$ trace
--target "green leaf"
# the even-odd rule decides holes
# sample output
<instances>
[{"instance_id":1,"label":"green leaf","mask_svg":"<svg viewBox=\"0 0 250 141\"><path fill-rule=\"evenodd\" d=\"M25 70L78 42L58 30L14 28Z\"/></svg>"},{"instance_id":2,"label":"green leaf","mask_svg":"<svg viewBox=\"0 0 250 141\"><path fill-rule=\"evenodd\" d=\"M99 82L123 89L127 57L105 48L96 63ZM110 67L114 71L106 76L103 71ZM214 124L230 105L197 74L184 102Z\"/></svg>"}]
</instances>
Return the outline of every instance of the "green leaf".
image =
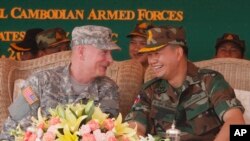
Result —
<instances>
[{"instance_id":1,"label":"green leaf","mask_svg":"<svg viewBox=\"0 0 250 141\"><path fill-rule=\"evenodd\" d=\"M91 100L86 104L85 110L85 114L89 117L87 117L87 121L89 121L91 119L95 109L94 102L95 101Z\"/></svg>"},{"instance_id":2,"label":"green leaf","mask_svg":"<svg viewBox=\"0 0 250 141\"><path fill-rule=\"evenodd\" d=\"M65 119L65 114L64 107L62 105L58 105L56 108L57 112L59 116L60 117L64 119Z\"/></svg>"}]
</instances>

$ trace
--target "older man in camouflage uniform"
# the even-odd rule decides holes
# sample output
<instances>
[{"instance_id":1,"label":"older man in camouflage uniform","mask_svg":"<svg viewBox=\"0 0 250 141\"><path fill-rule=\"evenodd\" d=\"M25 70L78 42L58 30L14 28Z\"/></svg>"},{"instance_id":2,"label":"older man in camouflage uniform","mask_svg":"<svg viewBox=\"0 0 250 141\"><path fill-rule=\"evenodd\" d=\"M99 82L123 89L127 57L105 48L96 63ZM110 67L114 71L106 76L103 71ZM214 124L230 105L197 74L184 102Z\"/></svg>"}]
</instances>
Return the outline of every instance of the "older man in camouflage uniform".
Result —
<instances>
[{"instance_id":1,"label":"older man in camouflage uniform","mask_svg":"<svg viewBox=\"0 0 250 141\"><path fill-rule=\"evenodd\" d=\"M66 66L57 68L50 70L37 73L29 77L22 91L22 93L9 108L10 115L4 125L0 140L6 139L7 140L13 140L14 138L8 134L11 129L15 128L18 123L20 124L22 128L27 128L30 124L30 116L36 116L38 107L41 107L43 114L48 115L48 108L54 108L59 104L76 103L81 102L86 103L89 99L93 99L96 104L100 104L101 109L105 112L117 117L119 104L118 103L118 86L109 78L105 76L106 69L112 61L111 50L116 50L121 48L112 42L111 37L112 31L105 27L88 25L90 26L74 27L72 34L72 40L71 44L72 48L72 56L71 63Z\"/></svg>"},{"instance_id":2,"label":"older man in camouflage uniform","mask_svg":"<svg viewBox=\"0 0 250 141\"><path fill-rule=\"evenodd\" d=\"M131 126L137 126L138 134L143 135L147 133L156 134L165 137L166 128L167 130L175 120L176 126L181 132L181 140L198 141L210 141L212 140L225 141L229 140L229 124L244 124L242 113L244 109L241 104L236 98L233 90L230 85L226 82L221 74L216 71L198 68L187 59L188 48L187 47L183 28L169 27L156 27L148 30L147 45L138 52L149 54L148 55L148 61L156 76L157 77L144 84L138 98L126 118L129 122Z\"/></svg>"}]
</instances>

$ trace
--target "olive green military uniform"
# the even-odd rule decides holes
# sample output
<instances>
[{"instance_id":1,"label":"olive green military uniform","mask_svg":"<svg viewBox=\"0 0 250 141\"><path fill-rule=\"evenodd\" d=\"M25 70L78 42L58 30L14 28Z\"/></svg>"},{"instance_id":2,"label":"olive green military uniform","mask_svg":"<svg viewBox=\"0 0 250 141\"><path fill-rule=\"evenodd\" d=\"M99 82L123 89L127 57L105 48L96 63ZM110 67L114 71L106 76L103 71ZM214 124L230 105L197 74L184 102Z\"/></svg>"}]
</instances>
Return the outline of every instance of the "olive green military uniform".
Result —
<instances>
[{"instance_id":1,"label":"olive green military uniform","mask_svg":"<svg viewBox=\"0 0 250 141\"><path fill-rule=\"evenodd\" d=\"M101 77L97 78L92 82L88 85L77 84L74 80L70 75L69 69L69 65L63 67L59 67L51 70L45 71L40 72L33 75L27 79L25 86L23 90L26 88L31 88L31 95L32 99L25 98L25 94L20 94L20 95L9 108L10 115L4 125L2 133L0 136L0 140L4 139L11 140L15 139L9 135L9 131L16 128L18 122L23 129L27 128L31 123L30 119L31 115L36 117L38 107L41 107L43 115L45 116L49 114L48 110L51 108L55 108L58 104L79 103L79 102L86 103L89 99L93 99L96 105L100 105L101 109L105 112L117 117L119 108L118 101L118 86L110 78L106 77Z\"/></svg>"},{"instance_id":2,"label":"olive green military uniform","mask_svg":"<svg viewBox=\"0 0 250 141\"><path fill-rule=\"evenodd\" d=\"M133 106L130 113L126 117L126 121L136 121L142 123L147 129L147 133L156 134L165 137L165 131L171 127L173 120L176 120L176 127L182 131L181 140L200 141L210 141L214 139L223 123L223 114L231 108L240 108L243 112L244 110L241 104L236 98L233 90L220 73L210 70L200 69L190 62L188 62L187 75L183 85L177 89L172 87L166 80L156 78L146 83L140 93L137 101Z\"/></svg>"}]
</instances>

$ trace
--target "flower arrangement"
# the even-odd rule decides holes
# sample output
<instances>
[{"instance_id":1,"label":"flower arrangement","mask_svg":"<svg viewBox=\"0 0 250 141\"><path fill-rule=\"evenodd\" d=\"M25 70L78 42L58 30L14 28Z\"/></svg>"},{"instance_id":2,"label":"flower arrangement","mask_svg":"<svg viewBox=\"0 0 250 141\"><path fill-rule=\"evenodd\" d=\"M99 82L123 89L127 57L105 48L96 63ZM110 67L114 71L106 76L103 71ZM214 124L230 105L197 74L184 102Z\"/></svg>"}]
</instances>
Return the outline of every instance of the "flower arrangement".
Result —
<instances>
[{"instance_id":1,"label":"flower arrangement","mask_svg":"<svg viewBox=\"0 0 250 141\"><path fill-rule=\"evenodd\" d=\"M95 106L93 101L89 101L86 105L82 104L75 104L59 105L54 109L49 109L50 117L45 117L41 114L41 110L39 107L37 118L32 117L32 126L28 127L26 131L24 131L18 126L16 130L10 133L15 136L15 141L136 141L140 139L136 134L136 130L129 127L127 122L122 123L122 118L121 114L116 118L109 118L107 114L102 112L100 108Z\"/></svg>"}]
</instances>

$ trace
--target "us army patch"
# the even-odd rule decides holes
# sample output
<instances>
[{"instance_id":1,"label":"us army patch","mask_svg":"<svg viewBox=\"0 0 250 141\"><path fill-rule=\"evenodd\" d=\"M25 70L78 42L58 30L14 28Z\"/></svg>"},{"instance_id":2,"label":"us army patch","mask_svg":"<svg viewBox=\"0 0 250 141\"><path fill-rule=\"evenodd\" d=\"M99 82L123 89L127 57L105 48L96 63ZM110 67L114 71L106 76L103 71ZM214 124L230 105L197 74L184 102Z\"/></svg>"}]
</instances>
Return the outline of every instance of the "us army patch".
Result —
<instances>
[{"instance_id":1,"label":"us army patch","mask_svg":"<svg viewBox=\"0 0 250 141\"><path fill-rule=\"evenodd\" d=\"M33 91L31 87L25 87L27 88L23 89L22 94L27 102L30 104L28 105L31 105L37 101L38 101L38 99L36 95Z\"/></svg>"}]
</instances>

